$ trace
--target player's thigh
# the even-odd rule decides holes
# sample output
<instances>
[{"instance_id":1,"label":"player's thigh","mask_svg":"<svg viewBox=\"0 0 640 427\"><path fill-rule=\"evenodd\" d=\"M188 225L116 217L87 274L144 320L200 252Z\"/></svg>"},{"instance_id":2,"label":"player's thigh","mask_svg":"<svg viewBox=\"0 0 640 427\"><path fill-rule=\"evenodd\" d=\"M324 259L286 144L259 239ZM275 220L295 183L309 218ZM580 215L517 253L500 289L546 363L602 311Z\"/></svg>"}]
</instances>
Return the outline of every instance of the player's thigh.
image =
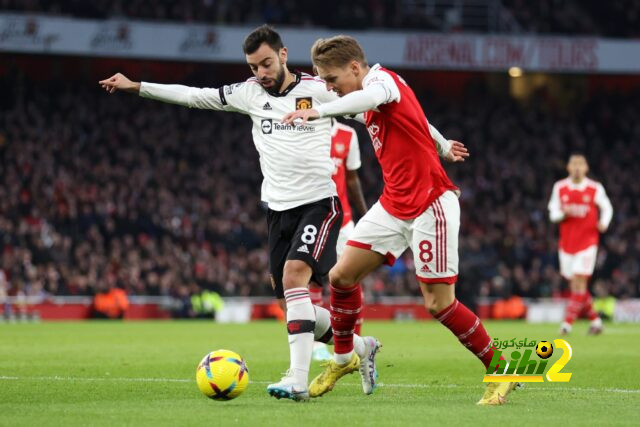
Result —
<instances>
[{"instance_id":1,"label":"player's thigh","mask_svg":"<svg viewBox=\"0 0 640 427\"><path fill-rule=\"evenodd\" d=\"M353 232L355 225L353 221L349 221L348 223L341 227L338 238L336 246L336 250L337 258L339 259L341 255L345 250L346 244L350 237Z\"/></svg>"},{"instance_id":2,"label":"player's thigh","mask_svg":"<svg viewBox=\"0 0 640 427\"><path fill-rule=\"evenodd\" d=\"M453 192L447 191L439 198L421 215L414 220L410 237L417 279L422 283L426 285L442 283L453 284L457 281L459 257L458 252L458 243L460 223L460 208L457 196Z\"/></svg>"},{"instance_id":3,"label":"player's thigh","mask_svg":"<svg viewBox=\"0 0 640 427\"><path fill-rule=\"evenodd\" d=\"M309 205L302 209L291 242L290 249L287 255L287 265L293 265L292 261L301 261L310 268L306 271L311 274L306 279L307 284L309 279L319 284L325 283L330 269L336 264L336 246L342 220L342 210L338 198L334 197L319 201ZM305 269L301 267L296 269L300 273ZM299 263L294 263L299 267Z\"/></svg>"},{"instance_id":4,"label":"player's thigh","mask_svg":"<svg viewBox=\"0 0 640 427\"><path fill-rule=\"evenodd\" d=\"M405 235L408 227L407 222L397 219L384 210L382 206L378 201L356 225L336 266L332 269L331 278L332 283L354 283L359 281L367 274L382 264L394 265L395 260L408 248L408 242Z\"/></svg>"},{"instance_id":5,"label":"player's thigh","mask_svg":"<svg viewBox=\"0 0 640 427\"><path fill-rule=\"evenodd\" d=\"M275 297L279 299L283 299L284 295L283 276L284 268L290 248L290 240L283 236L284 232L283 227L283 221L285 213L269 210L267 215L268 233L269 269L271 284Z\"/></svg>"},{"instance_id":6,"label":"player's thigh","mask_svg":"<svg viewBox=\"0 0 640 427\"><path fill-rule=\"evenodd\" d=\"M347 287L359 282L367 275L386 262L386 258L381 253L355 246L347 245L337 264L331 270L329 275L331 284L337 287Z\"/></svg>"}]
</instances>

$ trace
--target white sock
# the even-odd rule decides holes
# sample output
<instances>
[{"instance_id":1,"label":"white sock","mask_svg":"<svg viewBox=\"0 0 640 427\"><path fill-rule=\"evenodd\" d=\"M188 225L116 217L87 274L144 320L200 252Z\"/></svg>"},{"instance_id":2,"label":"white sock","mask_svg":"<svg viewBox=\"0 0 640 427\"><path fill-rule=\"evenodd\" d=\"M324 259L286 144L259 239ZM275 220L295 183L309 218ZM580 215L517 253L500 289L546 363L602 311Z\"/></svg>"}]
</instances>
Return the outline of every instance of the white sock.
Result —
<instances>
[{"instance_id":1,"label":"white sock","mask_svg":"<svg viewBox=\"0 0 640 427\"><path fill-rule=\"evenodd\" d=\"M325 336L331 327L330 318L330 312L325 308L315 305L314 307L316 315L316 324L314 332L314 338L316 341ZM353 335L354 350L359 357L364 357L366 349L363 338L356 334ZM333 337L326 343L333 344ZM347 361L349 361L350 355Z\"/></svg>"},{"instance_id":2,"label":"white sock","mask_svg":"<svg viewBox=\"0 0 640 427\"><path fill-rule=\"evenodd\" d=\"M601 328L603 324L601 319L599 316L591 321L591 326L594 327Z\"/></svg>"},{"instance_id":3,"label":"white sock","mask_svg":"<svg viewBox=\"0 0 640 427\"><path fill-rule=\"evenodd\" d=\"M354 350L352 350L348 353L341 354L337 353L334 353L334 357L333 355L334 360L337 364L342 365L347 364L351 359L354 353Z\"/></svg>"},{"instance_id":4,"label":"white sock","mask_svg":"<svg viewBox=\"0 0 640 427\"><path fill-rule=\"evenodd\" d=\"M353 335L353 340L354 350L357 355L362 359L365 355L366 347L365 348L365 343L363 338L356 334Z\"/></svg>"},{"instance_id":5,"label":"white sock","mask_svg":"<svg viewBox=\"0 0 640 427\"><path fill-rule=\"evenodd\" d=\"M330 312L326 309L317 305L313 305L316 317L316 322L314 332L314 337L315 341L318 341L327 335L327 334L331 329ZM331 332L331 338L327 342L327 344L333 344L333 336Z\"/></svg>"},{"instance_id":6,"label":"white sock","mask_svg":"<svg viewBox=\"0 0 640 427\"><path fill-rule=\"evenodd\" d=\"M310 298L308 289L304 288L287 289L284 293L287 310L287 318L288 340L290 348L290 371L297 382L306 386L308 383L308 377L312 354L314 338L313 332L315 328L315 312Z\"/></svg>"}]
</instances>

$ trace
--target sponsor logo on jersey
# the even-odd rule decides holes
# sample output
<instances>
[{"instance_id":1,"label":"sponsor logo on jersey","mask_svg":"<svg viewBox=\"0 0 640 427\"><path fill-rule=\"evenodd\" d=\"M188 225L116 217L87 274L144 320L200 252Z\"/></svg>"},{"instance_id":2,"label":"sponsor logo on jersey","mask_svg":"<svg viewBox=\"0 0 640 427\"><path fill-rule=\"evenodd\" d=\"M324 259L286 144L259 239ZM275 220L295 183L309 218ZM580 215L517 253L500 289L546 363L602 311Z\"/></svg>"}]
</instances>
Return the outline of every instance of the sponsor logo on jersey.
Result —
<instances>
[{"instance_id":1,"label":"sponsor logo on jersey","mask_svg":"<svg viewBox=\"0 0 640 427\"><path fill-rule=\"evenodd\" d=\"M375 151L375 152L379 151L382 146L382 143L379 138L376 137L372 139L372 144Z\"/></svg>"},{"instance_id":2,"label":"sponsor logo on jersey","mask_svg":"<svg viewBox=\"0 0 640 427\"><path fill-rule=\"evenodd\" d=\"M284 124L277 122L275 122L271 119L262 119L261 124L262 134L271 134L275 131L290 131L308 133L315 132L315 126L307 125Z\"/></svg>"},{"instance_id":3,"label":"sponsor logo on jersey","mask_svg":"<svg viewBox=\"0 0 640 427\"><path fill-rule=\"evenodd\" d=\"M225 91L226 95L231 95L235 89L236 89L242 86L245 83L239 82L241 83L236 83L226 86Z\"/></svg>"},{"instance_id":4,"label":"sponsor logo on jersey","mask_svg":"<svg viewBox=\"0 0 640 427\"><path fill-rule=\"evenodd\" d=\"M310 97L304 97L300 98L296 98L295 101L295 109L298 110L310 109L313 108L312 103L312 98Z\"/></svg>"},{"instance_id":5,"label":"sponsor logo on jersey","mask_svg":"<svg viewBox=\"0 0 640 427\"><path fill-rule=\"evenodd\" d=\"M263 107L263 110L272 110L272 107L271 107L269 102L266 102Z\"/></svg>"},{"instance_id":6,"label":"sponsor logo on jersey","mask_svg":"<svg viewBox=\"0 0 640 427\"><path fill-rule=\"evenodd\" d=\"M273 129L272 119L263 119L261 123L261 127L263 134L271 134Z\"/></svg>"},{"instance_id":7,"label":"sponsor logo on jersey","mask_svg":"<svg viewBox=\"0 0 640 427\"><path fill-rule=\"evenodd\" d=\"M305 244L301 246L297 249L297 252L301 252L304 253L309 254L309 252L308 248L306 244Z\"/></svg>"},{"instance_id":8,"label":"sponsor logo on jersey","mask_svg":"<svg viewBox=\"0 0 640 427\"><path fill-rule=\"evenodd\" d=\"M375 124L371 124L367 129L371 137L375 137L378 134L379 130L379 126L374 123Z\"/></svg>"}]
</instances>

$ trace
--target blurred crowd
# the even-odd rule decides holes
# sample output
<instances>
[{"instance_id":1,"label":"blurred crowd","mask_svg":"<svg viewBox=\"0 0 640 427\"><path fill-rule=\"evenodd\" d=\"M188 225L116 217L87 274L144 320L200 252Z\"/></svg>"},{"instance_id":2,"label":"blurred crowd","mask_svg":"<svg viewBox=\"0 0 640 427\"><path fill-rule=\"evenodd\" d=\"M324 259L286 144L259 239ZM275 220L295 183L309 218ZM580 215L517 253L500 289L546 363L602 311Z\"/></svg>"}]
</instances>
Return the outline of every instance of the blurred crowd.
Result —
<instances>
[{"instance_id":1,"label":"blurred crowd","mask_svg":"<svg viewBox=\"0 0 640 427\"><path fill-rule=\"evenodd\" d=\"M303 27L324 27L354 29L370 29L374 28L488 32L508 30L525 32L599 35L611 37L637 37L640 33L637 23L640 18L640 4L633 0L594 1L564 0L542 0L533 2L521 0L486 1L485 15L477 10L481 2L426 1L412 0L367 0L310 2L262 0L0 0L0 10L52 14L96 19L125 18L215 23L256 25L266 22L279 25ZM504 15L508 15L515 24L502 27L494 23L500 18L509 21Z\"/></svg>"},{"instance_id":2,"label":"blurred crowd","mask_svg":"<svg viewBox=\"0 0 640 427\"><path fill-rule=\"evenodd\" d=\"M118 287L133 295L168 295L185 300L206 288L223 296L271 295L266 246L265 209L259 199L261 173L251 136L251 122L243 115L191 110L122 94L108 96L90 84L35 82L18 75L5 79L0 107L0 268L8 294L47 295L91 295ZM594 282L595 293L620 297L640 296L640 188L636 180L636 159L640 158L640 93L595 95L579 107L564 111L536 98L526 105L491 94L484 84L470 84L461 103L426 93L421 98L430 121L448 138L464 141L473 155L466 163L445 166L454 181L462 190L462 217L459 295L469 302L480 296L505 298L514 295L536 298L561 295L565 286L557 271L556 226L548 222L546 206L553 182L565 176L565 163L570 150L584 150L591 164L593 177L602 181L615 208L614 221L602 241ZM410 254L405 255L391 268L383 268L364 281L368 301L389 295L419 295ZM376 201L381 189L380 173L367 136L360 129L363 164L360 174L369 205Z\"/></svg>"}]
</instances>

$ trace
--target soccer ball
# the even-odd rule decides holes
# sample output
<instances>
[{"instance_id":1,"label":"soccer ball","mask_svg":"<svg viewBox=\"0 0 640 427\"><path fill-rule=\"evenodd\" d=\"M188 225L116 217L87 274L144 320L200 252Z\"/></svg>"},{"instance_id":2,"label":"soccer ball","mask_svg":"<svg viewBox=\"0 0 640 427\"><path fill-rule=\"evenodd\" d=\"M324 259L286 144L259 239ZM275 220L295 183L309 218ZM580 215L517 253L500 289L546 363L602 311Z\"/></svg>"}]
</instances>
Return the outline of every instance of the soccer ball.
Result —
<instances>
[{"instance_id":1,"label":"soccer ball","mask_svg":"<svg viewBox=\"0 0 640 427\"><path fill-rule=\"evenodd\" d=\"M204 357L197 367L196 374L196 379L198 387L203 394L214 400L230 400L236 398L247 388L249 381L248 368L243 358L236 353L228 350L221 349L211 352Z\"/></svg>"},{"instance_id":2,"label":"soccer ball","mask_svg":"<svg viewBox=\"0 0 640 427\"><path fill-rule=\"evenodd\" d=\"M553 347L551 343L547 341L542 341L537 344L536 349L536 353L540 358L545 359L549 358L553 353Z\"/></svg>"}]
</instances>

